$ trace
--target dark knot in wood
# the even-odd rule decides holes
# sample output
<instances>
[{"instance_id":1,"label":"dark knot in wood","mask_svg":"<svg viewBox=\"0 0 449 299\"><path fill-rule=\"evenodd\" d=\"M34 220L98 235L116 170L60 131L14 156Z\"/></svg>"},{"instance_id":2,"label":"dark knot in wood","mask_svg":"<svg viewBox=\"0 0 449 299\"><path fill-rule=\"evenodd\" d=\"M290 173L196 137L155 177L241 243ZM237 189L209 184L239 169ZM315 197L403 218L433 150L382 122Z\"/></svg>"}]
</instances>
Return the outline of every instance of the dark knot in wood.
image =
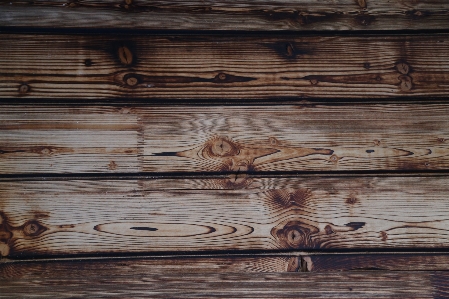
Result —
<instances>
[{"instance_id":1,"label":"dark knot in wood","mask_svg":"<svg viewBox=\"0 0 449 299\"><path fill-rule=\"evenodd\" d=\"M238 155L240 152L240 148L238 144L232 141L226 137L216 137L211 140L207 142L203 150L203 155L210 157L230 157Z\"/></svg>"},{"instance_id":2,"label":"dark knot in wood","mask_svg":"<svg viewBox=\"0 0 449 299\"><path fill-rule=\"evenodd\" d=\"M277 228L273 228L271 234L277 239L279 243L282 248L301 249L312 249L319 248L320 244L314 239L314 235L317 235L319 232L319 228L315 226L305 223L301 221L291 221L286 223L283 228L279 229Z\"/></svg>"}]
</instances>

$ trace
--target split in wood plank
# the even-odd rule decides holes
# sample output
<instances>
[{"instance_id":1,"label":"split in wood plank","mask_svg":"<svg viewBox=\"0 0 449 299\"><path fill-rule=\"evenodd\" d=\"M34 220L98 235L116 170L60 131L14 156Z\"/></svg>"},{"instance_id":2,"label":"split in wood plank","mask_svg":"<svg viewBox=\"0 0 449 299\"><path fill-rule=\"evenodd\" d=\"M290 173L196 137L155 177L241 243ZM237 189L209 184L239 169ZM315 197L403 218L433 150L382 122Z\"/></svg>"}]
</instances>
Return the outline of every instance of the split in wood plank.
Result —
<instances>
[{"instance_id":1,"label":"split in wood plank","mask_svg":"<svg viewBox=\"0 0 449 299\"><path fill-rule=\"evenodd\" d=\"M202 35L176 36L88 35L39 35L3 34L0 39L0 98L55 98L63 101L68 98L89 99L122 98L165 99L278 99L284 97L342 99L346 98L447 97L449 90L449 34L407 35L303 36L296 35L262 36Z\"/></svg>"},{"instance_id":2,"label":"split in wood plank","mask_svg":"<svg viewBox=\"0 0 449 299\"><path fill-rule=\"evenodd\" d=\"M167 30L292 30L300 31L321 30L362 30L447 29L449 25L449 3L444 0L421 1L411 0L392 1L384 0L322 0L318 1L300 0L275 1L259 0L244 3L240 1L225 0L220 2L193 0L189 1L109 0L105 1L93 0L77 0L73 1L61 0L11 1L0 1L0 26L9 27L44 28L66 28L109 29L124 28L128 29Z\"/></svg>"},{"instance_id":3,"label":"split in wood plank","mask_svg":"<svg viewBox=\"0 0 449 299\"><path fill-rule=\"evenodd\" d=\"M449 179L445 177L358 177L311 178L300 177L296 178L246 178L238 184L246 185L245 189L237 190L217 190L216 186L224 187L220 179L191 180L190 189L179 189L176 185L178 180L129 180L89 180L0 182L1 237L0 248L3 256L17 257L41 255L58 255L147 252L237 250L329 250L352 249L368 250L372 249L435 248L448 248L449 240Z\"/></svg>"},{"instance_id":4,"label":"split in wood plank","mask_svg":"<svg viewBox=\"0 0 449 299\"><path fill-rule=\"evenodd\" d=\"M449 104L348 104L342 105L236 106L209 107L195 106L115 106L3 105L0 114L0 173L4 175L50 173L206 173L232 173L237 181L245 173L293 171L412 171L449 170Z\"/></svg>"}]
</instances>

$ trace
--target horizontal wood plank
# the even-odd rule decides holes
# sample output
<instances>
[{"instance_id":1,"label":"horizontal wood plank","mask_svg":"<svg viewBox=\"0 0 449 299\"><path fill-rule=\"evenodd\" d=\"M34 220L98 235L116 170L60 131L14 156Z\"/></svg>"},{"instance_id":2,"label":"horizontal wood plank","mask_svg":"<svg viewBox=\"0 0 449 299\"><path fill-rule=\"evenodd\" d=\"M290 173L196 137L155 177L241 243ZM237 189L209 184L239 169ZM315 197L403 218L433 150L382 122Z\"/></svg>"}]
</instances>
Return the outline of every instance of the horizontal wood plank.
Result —
<instances>
[{"instance_id":1,"label":"horizontal wood plank","mask_svg":"<svg viewBox=\"0 0 449 299\"><path fill-rule=\"evenodd\" d=\"M446 97L449 92L449 36L445 34L429 35L393 35L319 36L282 35L270 36L198 35L181 36L83 35L42 35L2 34L0 40L0 98L55 98L63 101L68 98L91 99L123 98L160 99L277 99L282 97L341 99L347 98Z\"/></svg>"},{"instance_id":2,"label":"horizontal wood plank","mask_svg":"<svg viewBox=\"0 0 449 299\"><path fill-rule=\"evenodd\" d=\"M70 278L94 277L124 275L122 274L149 273L163 275L169 273L173 274L240 273L249 273L266 272L271 273L294 272L373 271L449 271L449 255L442 253L402 253L362 254L358 253L348 254L317 253L310 255L299 253L285 253L281 254L212 255L192 255L113 257L56 258L46 259L18 260L1 260L0 265L0 277L2 281L8 279L20 279L25 280L32 279L37 275L41 278L53 279L66 276L69 272Z\"/></svg>"},{"instance_id":3,"label":"horizontal wood plank","mask_svg":"<svg viewBox=\"0 0 449 299\"><path fill-rule=\"evenodd\" d=\"M35 260L0 262L0 278L2 281L8 279L31 279L38 274L41 278L52 279L67 276L68 272L71 278L94 277L123 275L124 274L130 275L140 273L147 273L163 275L171 273L180 275L185 274L230 273L249 273L266 272L270 273L287 272L300 272L301 258L296 255L281 255L275 256L259 255L237 256L230 255L222 256L198 256L178 256L131 258L122 257L67 259L54 259L45 261Z\"/></svg>"},{"instance_id":4,"label":"horizontal wood plank","mask_svg":"<svg viewBox=\"0 0 449 299\"><path fill-rule=\"evenodd\" d=\"M449 178L443 177L351 177L246 178L242 181L211 179L190 182L191 189L179 189L176 185L177 180L167 180L163 189L163 180L134 180L4 181L0 183L1 238L0 251L3 256L17 257L41 255L53 255L148 252L235 250L267 250L354 249L367 250L371 249L438 248L449 248L449 200Z\"/></svg>"},{"instance_id":5,"label":"horizontal wood plank","mask_svg":"<svg viewBox=\"0 0 449 299\"><path fill-rule=\"evenodd\" d=\"M449 170L449 104L349 104L344 105L233 106L73 106L51 105L3 105L0 111L0 173L4 175L50 173L201 173L207 172L240 174L245 172L302 171L412 171Z\"/></svg>"},{"instance_id":6,"label":"horizontal wood plank","mask_svg":"<svg viewBox=\"0 0 449 299\"><path fill-rule=\"evenodd\" d=\"M300 0L274 1L258 0L247 2L226 0L218 2L193 0L189 1L141 0L112 1L86 0L74 1L59 0L35 1L0 1L0 26L9 27L54 28L94 28L101 29L108 28L180 30L295 30L299 31L322 30L391 30L414 29L448 29L449 3L444 0L421 1L411 0L394 1L382 0L330 0L314 1Z\"/></svg>"},{"instance_id":7,"label":"horizontal wood plank","mask_svg":"<svg viewBox=\"0 0 449 299\"><path fill-rule=\"evenodd\" d=\"M208 273L204 274L192 273L167 273L161 274L150 271L138 272L132 274L120 273L109 275L107 270L97 276L89 275L73 278L70 270L60 276L49 278L36 274L29 278L4 280L0 285L0 297L6 298L15 297L25 298L34 297L38 294L44 298L103 297L107 296L132 298L422 298L447 298L449 285L449 274L445 272L388 272L374 271L331 273Z\"/></svg>"}]
</instances>

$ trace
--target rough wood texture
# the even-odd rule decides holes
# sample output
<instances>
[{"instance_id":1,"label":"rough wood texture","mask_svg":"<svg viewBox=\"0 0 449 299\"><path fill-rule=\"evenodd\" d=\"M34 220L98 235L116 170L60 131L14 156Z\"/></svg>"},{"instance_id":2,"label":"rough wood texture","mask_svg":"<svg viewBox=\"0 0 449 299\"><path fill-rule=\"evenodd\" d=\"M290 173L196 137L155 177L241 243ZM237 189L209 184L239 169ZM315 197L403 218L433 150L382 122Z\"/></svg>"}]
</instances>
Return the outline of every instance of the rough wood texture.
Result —
<instances>
[{"instance_id":1,"label":"rough wood texture","mask_svg":"<svg viewBox=\"0 0 449 299\"><path fill-rule=\"evenodd\" d=\"M170 273L179 275L188 274L224 273L267 272L271 273L278 272L300 272L301 261L299 256L265 256L261 255L245 256L229 256L222 256L204 257L200 256L192 257L179 256L163 257L128 258L106 258L98 259L92 258L82 259L41 261L37 260L19 261L0 263L0 280L13 279L31 279L37 275L42 278L53 279L66 276L68 272L71 278L96 277L104 276L129 275L140 273L147 273L163 275Z\"/></svg>"},{"instance_id":2,"label":"rough wood texture","mask_svg":"<svg viewBox=\"0 0 449 299\"><path fill-rule=\"evenodd\" d=\"M285 97L304 98L326 98L331 99L354 98L427 97L446 97L449 92L449 36L445 34L440 35L306 36L301 37L292 35L266 36L201 35L179 36L133 36L30 35L4 34L0 40L0 97L39 98L67 98L90 99L96 98L195 99L269 99Z\"/></svg>"},{"instance_id":3,"label":"rough wood texture","mask_svg":"<svg viewBox=\"0 0 449 299\"><path fill-rule=\"evenodd\" d=\"M91 28L129 29L220 30L296 30L300 31L317 30L390 30L413 29L447 29L449 25L449 3L444 0L403 0L399 1L377 0L322 0L318 1L300 0L296 1L290 0L285 1L279 0L234 1L230 0L220 1L167 1L131 0L117 1L81 0L69 1L63 0L11 1L0 1L0 26L10 27Z\"/></svg>"},{"instance_id":4,"label":"rough wood texture","mask_svg":"<svg viewBox=\"0 0 449 299\"><path fill-rule=\"evenodd\" d=\"M190 182L191 190L177 190L176 180L168 180L162 189L160 179L154 187L155 180L44 181L0 182L1 239L0 250L3 256L19 257L23 256L171 251L254 250L290 249L305 250L400 248L449 248L449 202L446 197L449 192L449 179L445 177L380 177L290 178L247 178L235 184L233 180L206 179ZM221 188L228 183L228 190L217 190L217 184Z\"/></svg>"},{"instance_id":5,"label":"rough wood texture","mask_svg":"<svg viewBox=\"0 0 449 299\"><path fill-rule=\"evenodd\" d=\"M181 275L185 273L194 274L218 273L291 272L371 271L449 271L449 254L443 254L404 253L384 254L325 254L303 255L291 253L291 254L266 255L262 254L234 255L227 255L165 256L125 257L81 258L38 260L23 260L15 261L11 260L0 262L0 280L13 279L20 279L24 280L31 279L37 275L42 278L53 279L69 275L72 279L77 278L124 275L122 274L148 273L164 275L168 273Z\"/></svg>"},{"instance_id":6,"label":"rough wood texture","mask_svg":"<svg viewBox=\"0 0 449 299\"><path fill-rule=\"evenodd\" d=\"M314 273L210 273L203 274L193 273L174 273L154 274L150 271L141 273L108 275L107 271L97 276L71 277L70 270L63 275L52 278L43 277L39 274L33 275L29 278L4 280L0 285L0 297L7 298L16 297L25 298L39 296L47 298L60 298L77 297L86 298L111 296L115 298L131 297L136 298L422 298L447 298L449 285L449 274L445 272L382 272L378 271L370 272Z\"/></svg>"},{"instance_id":7,"label":"rough wood texture","mask_svg":"<svg viewBox=\"0 0 449 299\"><path fill-rule=\"evenodd\" d=\"M404 254L396 253L394 254L341 254L335 255L327 254L305 255L301 257L301 268L297 271L308 272L346 271L362 270L405 271L449 271L449 254L433 254L411 253Z\"/></svg>"},{"instance_id":8,"label":"rough wood texture","mask_svg":"<svg viewBox=\"0 0 449 299\"><path fill-rule=\"evenodd\" d=\"M0 174L50 173L89 173L186 172L190 173L213 172L238 174L243 172L298 171L449 170L449 104L418 105L414 104L349 104L341 105L236 106L214 107L186 106L101 106L3 105L0 111Z\"/></svg>"}]
</instances>

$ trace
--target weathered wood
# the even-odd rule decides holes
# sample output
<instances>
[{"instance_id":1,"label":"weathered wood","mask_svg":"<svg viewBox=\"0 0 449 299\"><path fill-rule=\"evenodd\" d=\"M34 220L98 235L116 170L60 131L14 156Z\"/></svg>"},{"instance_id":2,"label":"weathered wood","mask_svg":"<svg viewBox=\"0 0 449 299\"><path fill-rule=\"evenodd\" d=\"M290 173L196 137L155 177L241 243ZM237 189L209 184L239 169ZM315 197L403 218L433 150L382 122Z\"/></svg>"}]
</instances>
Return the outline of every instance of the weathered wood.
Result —
<instances>
[{"instance_id":1,"label":"weathered wood","mask_svg":"<svg viewBox=\"0 0 449 299\"><path fill-rule=\"evenodd\" d=\"M435 253L431 254L414 253L400 254L395 254L339 254L337 255L325 254L305 255L301 256L301 268L297 271L310 272L345 271L363 270L404 271L449 271L449 254L439 254Z\"/></svg>"},{"instance_id":2,"label":"weathered wood","mask_svg":"<svg viewBox=\"0 0 449 299\"><path fill-rule=\"evenodd\" d=\"M75 1L58 0L14 1L0 1L0 26L10 27L89 28L161 29L188 30L295 30L301 31L318 30L390 30L413 29L447 29L449 25L449 3L444 0L421 1L411 0L392 1L384 0L325 0L315 1L299 0L275 1L259 0L248 2L227 0L218 2L193 0L189 1L140 0L112 1L85 0Z\"/></svg>"},{"instance_id":3,"label":"weathered wood","mask_svg":"<svg viewBox=\"0 0 449 299\"><path fill-rule=\"evenodd\" d=\"M423 97L446 97L449 92L449 36L445 34L437 35L311 36L284 35L274 36L195 35L187 36L144 36L118 35L114 36L50 35L5 35L0 38L0 97L57 98L102 99L106 98L185 99L270 99L283 97L340 99L345 98L360 98Z\"/></svg>"},{"instance_id":4,"label":"weathered wood","mask_svg":"<svg viewBox=\"0 0 449 299\"><path fill-rule=\"evenodd\" d=\"M105 257L65 258L42 260L9 260L0 262L0 280L13 279L20 279L24 280L31 279L37 275L41 278L52 279L67 276L68 272L71 278L111 276L138 273L148 273L164 275L168 273L180 275L186 273L194 274L219 273L242 273L267 272L271 273L286 272L316 272L349 271L449 271L449 254L428 253L360 254L328 254L316 253L312 255L304 255L300 253L291 253L289 254L280 254L216 255L202 255L188 256L182 255L160 256L122 257Z\"/></svg>"},{"instance_id":5,"label":"weathered wood","mask_svg":"<svg viewBox=\"0 0 449 299\"><path fill-rule=\"evenodd\" d=\"M345 105L234 106L214 107L186 106L106 106L4 105L0 111L0 174L59 173L131 173L144 172L159 173L170 172L193 173L212 172L229 173L283 171L322 171L449 170L449 105L443 104L418 105L414 104L349 104Z\"/></svg>"},{"instance_id":6,"label":"weathered wood","mask_svg":"<svg viewBox=\"0 0 449 299\"><path fill-rule=\"evenodd\" d=\"M156 257L132 258L98 258L64 259L45 261L33 260L6 262L0 263L0 280L13 279L31 279L38 274L41 278L52 279L67 276L67 272L73 278L111 276L127 274L146 273L164 275L169 273L178 275L187 274L226 273L244 273L267 272L271 273L280 272L300 272L301 261L299 256L295 255L286 255L272 256L262 255L240 256L227 255L225 256L212 256L207 257L201 256L178 256Z\"/></svg>"},{"instance_id":7,"label":"weathered wood","mask_svg":"<svg viewBox=\"0 0 449 299\"><path fill-rule=\"evenodd\" d=\"M331 273L210 273L203 274L193 273L173 273L155 274L150 271L110 275L105 271L97 276L71 277L71 270L58 277L46 278L37 273L26 279L10 279L2 281L0 285L0 297L7 298L16 297L25 298L39 296L47 298L91 298L111 296L115 298L262 298L422 298L448 298L449 276L448 272L426 272L422 271L408 272L388 272L374 271Z\"/></svg>"},{"instance_id":8,"label":"weathered wood","mask_svg":"<svg viewBox=\"0 0 449 299\"><path fill-rule=\"evenodd\" d=\"M0 182L1 239L0 250L3 256L19 256L178 251L247 250L293 249L297 250L320 249L325 250L336 249L415 248L448 248L449 237L449 179L445 177L390 177L280 178L252 178L248 177L236 183L232 180L203 179L201 186L197 181L192 181L190 190L177 188L175 180L168 180L163 189L161 180L36 181ZM217 186L227 186L227 190L217 190Z\"/></svg>"}]
</instances>

